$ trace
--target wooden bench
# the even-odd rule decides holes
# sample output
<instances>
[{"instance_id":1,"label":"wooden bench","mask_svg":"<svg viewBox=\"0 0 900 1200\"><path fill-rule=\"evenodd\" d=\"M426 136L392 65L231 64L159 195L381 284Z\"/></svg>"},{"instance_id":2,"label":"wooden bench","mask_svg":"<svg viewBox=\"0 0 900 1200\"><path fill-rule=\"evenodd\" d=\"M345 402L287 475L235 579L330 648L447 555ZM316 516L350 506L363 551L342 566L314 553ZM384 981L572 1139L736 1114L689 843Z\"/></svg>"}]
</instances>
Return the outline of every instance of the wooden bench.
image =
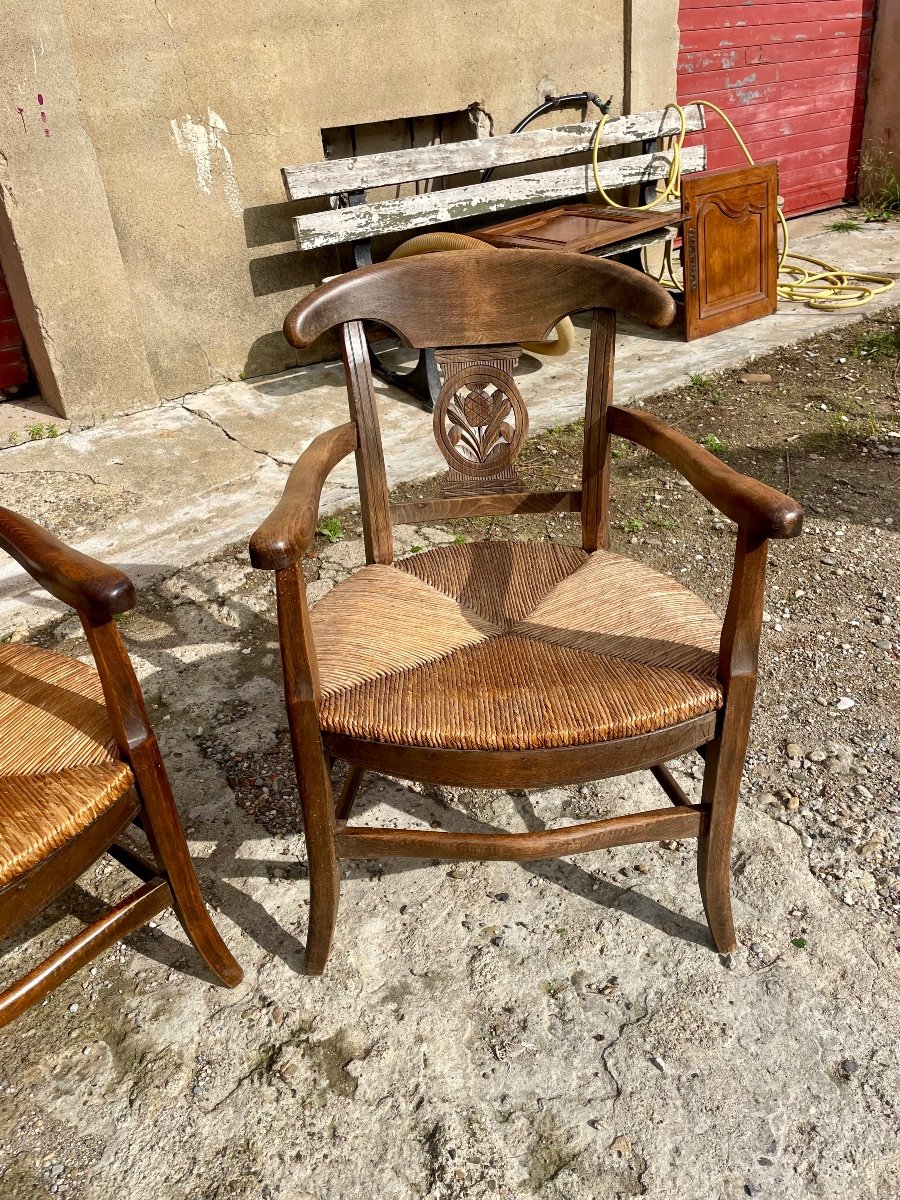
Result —
<instances>
[{"instance_id":1,"label":"wooden bench","mask_svg":"<svg viewBox=\"0 0 900 1200\"><path fill-rule=\"evenodd\" d=\"M486 217L597 196L590 154L596 123L584 123L499 136L285 167L282 172L287 196L293 202L328 198L329 209L296 215L292 221L299 250L318 251L331 246L349 246L354 267L372 263L371 240L376 237L482 223ZM620 150L619 157L602 159L599 167L600 181L606 190L639 186L643 203L669 171L671 151L660 149L660 139L678 134L681 119L670 109L609 119L604 130L600 151ZM520 168L531 163L534 168L524 175L486 179L395 198L368 200L373 189L491 171L504 167ZM441 381L431 353L424 351L415 370L400 374L387 370L373 354L373 367L382 377L420 396L430 409ZM595 251L605 257L636 252L642 245L673 236L671 226L643 230L636 238L624 223L621 237ZM702 171L707 163L704 145L684 149L680 166L684 174ZM686 111L687 131L696 132L706 128L702 110L690 105ZM552 161L571 158L575 165L559 166Z\"/></svg>"}]
</instances>

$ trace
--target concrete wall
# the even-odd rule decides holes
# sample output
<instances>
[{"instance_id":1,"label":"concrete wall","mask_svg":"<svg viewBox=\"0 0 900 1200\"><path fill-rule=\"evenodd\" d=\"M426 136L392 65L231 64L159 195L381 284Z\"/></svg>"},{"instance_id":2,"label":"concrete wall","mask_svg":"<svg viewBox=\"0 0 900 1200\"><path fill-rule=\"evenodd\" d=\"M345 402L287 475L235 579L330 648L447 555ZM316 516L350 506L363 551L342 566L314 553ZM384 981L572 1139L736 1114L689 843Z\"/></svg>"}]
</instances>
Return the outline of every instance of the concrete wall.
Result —
<instances>
[{"instance_id":1,"label":"concrete wall","mask_svg":"<svg viewBox=\"0 0 900 1200\"><path fill-rule=\"evenodd\" d=\"M898 51L900 47L900 4L895 0L880 0L876 12L876 21L869 76L861 162L860 188L862 194L876 190L884 179L884 173L891 171L900 177L900 69L898 65Z\"/></svg>"},{"instance_id":2,"label":"concrete wall","mask_svg":"<svg viewBox=\"0 0 900 1200\"><path fill-rule=\"evenodd\" d=\"M478 100L493 117L495 132L504 132L549 91L591 90L614 97L614 110L650 108L674 95L677 0L490 0L398 0L390 6L359 0L261 0L249 5L210 0L29 0L28 6L5 7L0 69L8 99L0 112L0 192L15 246L3 254L19 256L51 355L62 408L82 423L203 388L221 378L272 372L298 361L279 333L283 316L295 300L337 266L333 255L301 256L293 247L279 167L322 158L321 128L463 109Z\"/></svg>"}]
</instances>

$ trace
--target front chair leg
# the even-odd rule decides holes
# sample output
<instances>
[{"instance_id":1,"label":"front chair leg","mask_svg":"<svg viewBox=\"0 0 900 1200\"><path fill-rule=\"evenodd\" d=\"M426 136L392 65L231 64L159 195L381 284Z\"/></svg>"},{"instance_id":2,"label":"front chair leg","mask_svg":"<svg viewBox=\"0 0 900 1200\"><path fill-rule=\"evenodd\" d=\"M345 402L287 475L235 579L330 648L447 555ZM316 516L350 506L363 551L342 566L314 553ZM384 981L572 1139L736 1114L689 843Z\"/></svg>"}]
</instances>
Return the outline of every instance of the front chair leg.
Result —
<instances>
[{"instance_id":1,"label":"front chair leg","mask_svg":"<svg viewBox=\"0 0 900 1200\"><path fill-rule=\"evenodd\" d=\"M732 914L730 887L732 837L749 733L749 704L747 714L726 711L722 730L718 737L706 746L702 799L704 811L698 844L698 881L708 923L717 951L723 955L733 952L737 946ZM732 693L729 701L737 701L738 697Z\"/></svg>"},{"instance_id":2,"label":"front chair leg","mask_svg":"<svg viewBox=\"0 0 900 1200\"><path fill-rule=\"evenodd\" d=\"M340 889L340 873L334 838L334 802L326 760L322 757L320 770L298 771L307 855L310 891L310 908L305 961L307 974L318 975L324 971L331 948L338 909Z\"/></svg>"}]
</instances>

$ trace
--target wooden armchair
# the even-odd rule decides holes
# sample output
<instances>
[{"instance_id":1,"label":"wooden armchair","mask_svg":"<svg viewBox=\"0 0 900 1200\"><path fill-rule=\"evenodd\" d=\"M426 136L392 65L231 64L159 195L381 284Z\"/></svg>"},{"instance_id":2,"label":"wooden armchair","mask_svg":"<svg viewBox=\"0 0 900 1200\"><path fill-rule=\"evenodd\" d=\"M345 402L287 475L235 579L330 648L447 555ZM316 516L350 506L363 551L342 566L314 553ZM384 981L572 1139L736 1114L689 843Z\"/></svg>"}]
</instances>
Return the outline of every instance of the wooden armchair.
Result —
<instances>
[{"instance_id":1,"label":"wooden armchair","mask_svg":"<svg viewBox=\"0 0 900 1200\"><path fill-rule=\"evenodd\" d=\"M96 663L96 670L66 655L25 644L0 644L0 936L5 937L46 905L106 852L143 880L141 886L0 995L0 1026L7 1024L109 946L171 906L208 967L228 986L239 984L243 972L219 936L204 905L170 787L133 669L113 619L137 604L133 585L126 575L69 548L37 524L0 507L0 547L10 554L49 592L78 611ZM134 820L144 829L156 861L150 862L116 840Z\"/></svg>"},{"instance_id":2,"label":"wooden armchair","mask_svg":"<svg viewBox=\"0 0 900 1200\"><path fill-rule=\"evenodd\" d=\"M306 969L318 974L327 961L338 907L340 858L534 859L664 838L697 838L699 884L712 936L721 953L735 948L729 889L730 847L755 685L768 538L797 535L803 514L793 499L736 472L660 420L611 405L616 312L664 328L675 315L670 295L646 276L607 261L559 253L512 250L427 256L360 269L323 286L295 307L284 322L289 342L303 348L332 326L340 326L351 421L316 438L295 464L280 503L250 541L253 565L276 571L278 617L288 713L305 824L311 892ZM352 827L347 823L364 769L436 784L516 789L586 781L649 768L674 806L542 832L490 834ZM733 575L724 625L700 599L670 577L608 551L608 495L611 435L627 438L660 455L738 526ZM522 340L540 340L564 314L592 309L581 489L528 493L516 476L514 460L527 432L527 412L511 373ZM363 320L391 326L411 347L436 349L444 380L434 415L434 433L450 469L441 499L390 505ZM307 612L301 560L313 537L323 480L352 451L356 456L368 563ZM530 542L452 544L394 561L391 525L472 515L580 511L582 547ZM664 765L669 759L700 748L706 763L701 804L692 804ZM351 765L338 802L332 797L331 766L336 758Z\"/></svg>"}]
</instances>

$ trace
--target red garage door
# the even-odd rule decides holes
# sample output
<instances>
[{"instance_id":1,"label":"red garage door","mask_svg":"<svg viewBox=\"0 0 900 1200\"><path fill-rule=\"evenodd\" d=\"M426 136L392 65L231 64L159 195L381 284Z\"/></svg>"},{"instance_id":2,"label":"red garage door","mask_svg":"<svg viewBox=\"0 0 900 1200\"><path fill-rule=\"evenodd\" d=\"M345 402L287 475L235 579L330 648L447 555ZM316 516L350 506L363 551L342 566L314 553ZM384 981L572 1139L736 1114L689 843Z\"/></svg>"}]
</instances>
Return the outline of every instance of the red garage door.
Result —
<instances>
[{"instance_id":1,"label":"red garage door","mask_svg":"<svg viewBox=\"0 0 900 1200\"><path fill-rule=\"evenodd\" d=\"M775 159L779 165L780 190L788 213L816 211L855 197L875 0L821 0L762 2L755 0L680 0L679 24L681 32L678 71L678 98L681 103L694 99L710 99L731 117L756 161ZM740 165L745 161L731 135L714 114L709 114L710 131L703 137L709 149L709 168Z\"/></svg>"}]
</instances>

